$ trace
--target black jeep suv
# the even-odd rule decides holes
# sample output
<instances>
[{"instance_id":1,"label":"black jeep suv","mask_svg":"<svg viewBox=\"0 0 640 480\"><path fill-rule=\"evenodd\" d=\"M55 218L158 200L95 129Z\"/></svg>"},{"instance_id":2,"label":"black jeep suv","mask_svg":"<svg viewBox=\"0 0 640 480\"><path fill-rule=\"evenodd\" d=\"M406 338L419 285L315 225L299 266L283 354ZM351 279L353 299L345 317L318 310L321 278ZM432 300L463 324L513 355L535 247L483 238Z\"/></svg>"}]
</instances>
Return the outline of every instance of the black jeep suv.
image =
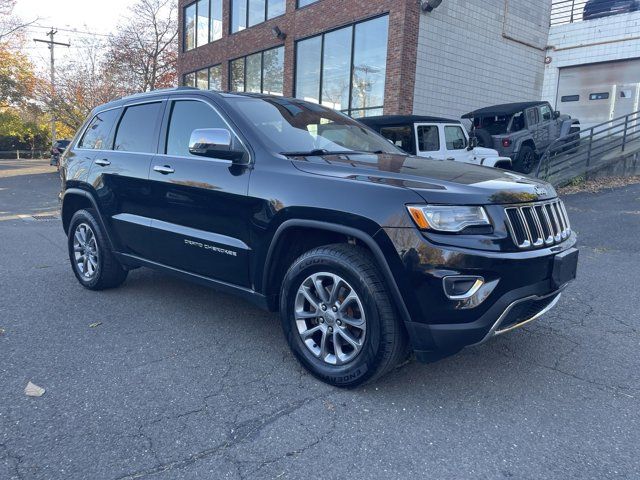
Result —
<instances>
[{"instance_id":1,"label":"black jeep suv","mask_svg":"<svg viewBox=\"0 0 640 480\"><path fill-rule=\"evenodd\" d=\"M121 285L130 269L144 265L240 295L271 311L280 311L284 333L293 352L310 372L333 385L352 386L380 377L413 351L421 361L437 360L529 322L554 306L566 285L575 277L578 253L564 206L550 185L502 170L409 156L365 126L340 113L302 100L256 95L227 94L181 88L129 97L101 106L92 113L62 157L62 220L74 273L83 286L96 291Z\"/></svg>"}]
</instances>

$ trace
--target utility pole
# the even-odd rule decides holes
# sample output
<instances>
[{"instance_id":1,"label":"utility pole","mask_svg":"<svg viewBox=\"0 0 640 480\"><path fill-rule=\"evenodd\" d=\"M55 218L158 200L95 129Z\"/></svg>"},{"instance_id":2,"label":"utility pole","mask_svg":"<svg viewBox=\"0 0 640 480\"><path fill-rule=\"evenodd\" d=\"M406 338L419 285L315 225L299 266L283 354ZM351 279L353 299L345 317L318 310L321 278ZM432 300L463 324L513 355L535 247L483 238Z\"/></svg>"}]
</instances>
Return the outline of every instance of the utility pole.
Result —
<instances>
[{"instance_id":1,"label":"utility pole","mask_svg":"<svg viewBox=\"0 0 640 480\"><path fill-rule=\"evenodd\" d=\"M50 40L34 39L35 42L45 43L48 44L50 51L50 68L51 96L52 102L55 98L55 65L54 46L57 45L70 47L70 43L54 42L54 36L57 32L53 27L47 34ZM53 108L51 111L51 131L52 145L55 144L56 138L56 125L55 112Z\"/></svg>"}]
</instances>

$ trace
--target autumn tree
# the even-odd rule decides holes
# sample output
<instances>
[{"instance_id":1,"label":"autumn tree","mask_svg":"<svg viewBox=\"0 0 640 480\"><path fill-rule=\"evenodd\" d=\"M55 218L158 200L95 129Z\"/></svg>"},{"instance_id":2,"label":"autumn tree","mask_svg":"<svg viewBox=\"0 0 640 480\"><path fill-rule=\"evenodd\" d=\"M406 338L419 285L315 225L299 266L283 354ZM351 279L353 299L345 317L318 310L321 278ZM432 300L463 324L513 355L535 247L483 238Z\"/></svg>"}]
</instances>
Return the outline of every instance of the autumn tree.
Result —
<instances>
[{"instance_id":1,"label":"autumn tree","mask_svg":"<svg viewBox=\"0 0 640 480\"><path fill-rule=\"evenodd\" d=\"M177 58L177 37L178 33L177 16L177 8L175 0L140 0L129 9L129 14L119 28L110 38L106 58L109 75L115 83L132 92L146 91L174 86L177 84L176 66Z\"/></svg>"}]
</instances>

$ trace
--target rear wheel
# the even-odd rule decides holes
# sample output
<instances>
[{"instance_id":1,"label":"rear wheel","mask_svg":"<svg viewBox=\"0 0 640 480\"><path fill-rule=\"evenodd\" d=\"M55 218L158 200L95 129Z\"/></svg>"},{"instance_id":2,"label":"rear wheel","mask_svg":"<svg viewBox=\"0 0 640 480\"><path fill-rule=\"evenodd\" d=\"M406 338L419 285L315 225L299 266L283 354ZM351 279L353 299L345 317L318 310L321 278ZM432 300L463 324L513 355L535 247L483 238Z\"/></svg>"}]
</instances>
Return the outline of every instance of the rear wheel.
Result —
<instances>
[{"instance_id":1,"label":"rear wheel","mask_svg":"<svg viewBox=\"0 0 640 480\"><path fill-rule=\"evenodd\" d=\"M116 259L110 249L106 237L97 220L97 215L94 209L78 210L71 219L68 232L68 246L69 256L74 274L80 283L86 288L93 290L99 290L116 287L122 284L127 276L127 272Z\"/></svg>"},{"instance_id":2,"label":"rear wheel","mask_svg":"<svg viewBox=\"0 0 640 480\"><path fill-rule=\"evenodd\" d=\"M330 384L343 387L353 387L380 377L396 365L407 354L407 343L405 331L394 310L383 279L369 253L361 247L341 244L315 248L306 253L294 262L284 278L281 293L281 317L283 329L290 347L303 366L314 375Z\"/></svg>"},{"instance_id":3,"label":"rear wheel","mask_svg":"<svg viewBox=\"0 0 640 480\"><path fill-rule=\"evenodd\" d=\"M536 155L534 150L530 145L525 145L521 147L521 148L514 163L514 170L522 173L527 174L531 173L535 165L536 159Z\"/></svg>"}]
</instances>

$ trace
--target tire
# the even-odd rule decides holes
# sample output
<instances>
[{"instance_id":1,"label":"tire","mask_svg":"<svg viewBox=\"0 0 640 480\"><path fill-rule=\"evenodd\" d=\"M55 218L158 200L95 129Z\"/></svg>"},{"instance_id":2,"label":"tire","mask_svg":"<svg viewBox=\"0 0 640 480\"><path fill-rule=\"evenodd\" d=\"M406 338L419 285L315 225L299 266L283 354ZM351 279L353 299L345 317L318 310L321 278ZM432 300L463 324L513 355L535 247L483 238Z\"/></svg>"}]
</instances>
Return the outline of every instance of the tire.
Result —
<instances>
[{"instance_id":1,"label":"tire","mask_svg":"<svg viewBox=\"0 0 640 480\"><path fill-rule=\"evenodd\" d=\"M122 267L113 254L102 228L97 220L97 213L94 209L78 210L71 219L68 232L68 249L72 270L81 285L90 290L102 290L116 287L122 284L126 279L128 272Z\"/></svg>"},{"instance_id":2,"label":"tire","mask_svg":"<svg viewBox=\"0 0 640 480\"><path fill-rule=\"evenodd\" d=\"M381 377L407 356L408 350L407 336L403 326L394 309L383 278L368 251L361 247L344 244L336 244L316 248L304 254L295 261L286 274L281 288L280 305L282 327L290 348L301 363L310 373L325 382L338 387L354 387ZM314 279L322 284L326 296L322 300L320 290L315 288ZM329 298L336 282L338 285L335 304ZM356 341L357 347L343 336L345 332L348 337ZM341 305L336 314L331 305ZM313 336L305 334L306 344L302 332L314 332ZM325 337L325 351L322 350L322 337ZM312 307L311 297L319 307ZM307 287L308 296L300 292ZM328 307L323 312L322 302Z\"/></svg>"},{"instance_id":3,"label":"tire","mask_svg":"<svg viewBox=\"0 0 640 480\"><path fill-rule=\"evenodd\" d=\"M473 129L473 134L478 140L478 146L485 148L493 148L493 138L487 130L483 129Z\"/></svg>"},{"instance_id":4,"label":"tire","mask_svg":"<svg viewBox=\"0 0 640 480\"><path fill-rule=\"evenodd\" d=\"M514 162L514 170L522 173L527 174L531 173L535 165L536 161L536 155L534 149L528 145L521 146L521 148Z\"/></svg>"}]
</instances>

